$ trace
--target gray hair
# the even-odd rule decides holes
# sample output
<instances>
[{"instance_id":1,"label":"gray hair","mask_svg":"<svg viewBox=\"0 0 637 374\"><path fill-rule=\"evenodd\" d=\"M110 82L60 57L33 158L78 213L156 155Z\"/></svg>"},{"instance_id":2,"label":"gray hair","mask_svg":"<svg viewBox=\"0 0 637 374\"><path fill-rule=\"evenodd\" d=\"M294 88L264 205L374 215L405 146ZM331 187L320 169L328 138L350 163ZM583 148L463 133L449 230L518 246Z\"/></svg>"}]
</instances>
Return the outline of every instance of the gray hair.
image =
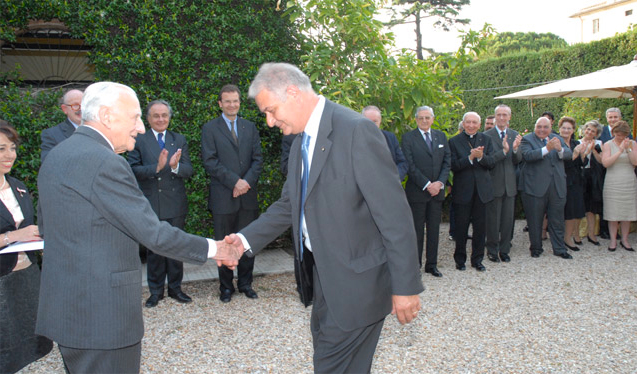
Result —
<instances>
[{"instance_id":1,"label":"gray hair","mask_svg":"<svg viewBox=\"0 0 637 374\"><path fill-rule=\"evenodd\" d=\"M426 106L421 106L417 108L415 112L416 116L417 116L419 112L424 111L430 111L432 115L432 116L436 117L435 116L433 108L430 107L425 105Z\"/></svg>"},{"instance_id":2,"label":"gray hair","mask_svg":"<svg viewBox=\"0 0 637 374\"><path fill-rule=\"evenodd\" d=\"M603 130L603 125L597 120L590 120L585 123L583 127L585 129L590 126L595 128L597 132L596 138L598 138L601 134Z\"/></svg>"},{"instance_id":3,"label":"gray hair","mask_svg":"<svg viewBox=\"0 0 637 374\"><path fill-rule=\"evenodd\" d=\"M464 122L467 116L469 115L473 115L477 116L478 120L478 122L482 123L480 115L476 112L470 111L471 112L466 112L463 116L462 121Z\"/></svg>"},{"instance_id":4,"label":"gray hair","mask_svg":"<svg viewBox=\"0 0 637 374\"><path fill-rule=\"evenodd\" d=\"M379 113L380 114L382 114L381 110L376 106L374 105L368 105L362 109L361 114L363 115L368 111L375 111Z\"/></svg>"},{"instance_id":5,"label":"gray hair","mask_svg":"<svg viewBox=\"0 0 637 374\"><path fill-rule=\"evenodd\" d=\"M248 93L249 98L255 98L261 91L266 90L270 91L282 101L286 101L287 97L286 91L289 86L293 85L297 87L302 91L309 92L314 92L309 79L300 69L293 65L286 63L265 63L260 67L258 72L251 84Z\"/></svg>"},{"instance_id":6,"label":"gray hair","mask_svg":"<svg viewBox=\"0 0 637 374\"><path fill-rule=\"evenodd\" d=\"M102 106L113 106L122 94L128 94L137 99L137 95L133 89L123 84L111 82L96 82L87 87L84 93L81 105L82 107L82 123L99 120L99 111Z\"/></svg>"},{"instance_id":7,"label":"gray hair","mask_svg":"<svg viewBox=\"0 0 637 374\"><path fill-rule=\"evenodd\" d=\"M617 112L621 118L622 114L620 109L615 107L610 107L612 108L608 108L605 113L606 117L609 113L610 112Z\"/></svg>"},{"instance_id":8,"label":"gray hair","mask_svg":"<svg viewBox=\"0 0 637 374\"><path fill-rule=\"evenodd\" d=\"M145 110L147 118L149 113L149 112L152 107L153 106L159 104L164 105L168 108L170 117L172 118L173 114L173 113L172 109L170 105L167 101L160 99L156 100L154 100L147 104L146 108Z\"/></svg>"},{"instance_id":9,"label":"gray hair","mask_svg":"<svg viewBox=\"0 0 637 374\"><path fill-rule=\"evenodd\" d=\"M494 112L495 113L498 109L503 108L508 110L509 114L511 114L511 109L508 105L504 104L500 104L495 107Z\"/></svg>"},{"instance_id":10,"label":"gray hair","mask_svg":"<svg viewBox=\"0 0 637 374\"><path fill-rule=\"evenodd\" d=\"M458 131L462 131L464 130L463 121L460 121L458 124Z\"/></svg>"}]
</instances>

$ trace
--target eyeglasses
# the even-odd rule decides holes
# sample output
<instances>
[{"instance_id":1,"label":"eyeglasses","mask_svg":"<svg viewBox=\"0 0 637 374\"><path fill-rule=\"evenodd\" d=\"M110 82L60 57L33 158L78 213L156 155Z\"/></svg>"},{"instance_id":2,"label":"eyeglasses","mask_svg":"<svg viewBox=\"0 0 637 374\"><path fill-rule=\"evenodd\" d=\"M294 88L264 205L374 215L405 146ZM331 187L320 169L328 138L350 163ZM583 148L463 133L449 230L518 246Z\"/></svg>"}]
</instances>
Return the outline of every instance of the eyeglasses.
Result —
<instances>
[{"instance_id":1,"label":"eyeglasses","mask_svg":"<svg viewBox=\"0 0 637 374\"><path fill-rule=\"evenodd\" d=\"M81 104L74 104L68 105L70 104L62 104L69 107L74 111L79 111L81 108Z\"/></svg>"}]
</instances>

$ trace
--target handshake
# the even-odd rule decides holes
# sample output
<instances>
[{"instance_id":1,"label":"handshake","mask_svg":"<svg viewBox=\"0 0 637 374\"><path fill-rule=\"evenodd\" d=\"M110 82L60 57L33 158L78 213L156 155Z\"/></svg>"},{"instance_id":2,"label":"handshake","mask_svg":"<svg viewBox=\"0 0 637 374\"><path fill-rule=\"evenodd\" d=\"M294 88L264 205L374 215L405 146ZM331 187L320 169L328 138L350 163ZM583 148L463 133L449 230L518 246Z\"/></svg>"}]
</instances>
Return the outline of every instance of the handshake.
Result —
<instances>
[{"instance_id":1,"label":"handshake","mask_svg":"<svg viewBox=\"0 0 637 374\"><path fill-rule=\"evenodd\" d=\"M224 265L233 270L238 264L239 260L245 251L243 244L239 236L235 234L230 234L225 237L224 240L216 241L217 251L215 256L212 258L216 260L218 266L222 266Z\"/></svg>"}]
</instances>

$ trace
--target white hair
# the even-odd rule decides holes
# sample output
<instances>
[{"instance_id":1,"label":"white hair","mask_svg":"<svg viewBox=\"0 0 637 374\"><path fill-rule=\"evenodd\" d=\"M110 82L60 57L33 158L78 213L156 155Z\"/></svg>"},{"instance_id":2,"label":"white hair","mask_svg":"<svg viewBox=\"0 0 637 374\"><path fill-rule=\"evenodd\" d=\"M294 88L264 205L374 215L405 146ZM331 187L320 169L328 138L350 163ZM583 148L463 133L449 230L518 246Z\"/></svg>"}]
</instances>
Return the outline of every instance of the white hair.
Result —
<instances>
[{"instance_id":1,"label":"white hair","mask_svg":"<svg viewBox=\"0 0 637 374\"><path fill-rule=\"evenodd\" d=\"M469 115L473 115L477 116L479 122L481 123L481 119L480 115L476 112L466 112L463 116L462 121L464 122L467 116Z\"/></svg>"},{"instance_id":2,"label":"white hair","mask_svg":"<svg viewBox=\"0 0 637 374\"><path fill-rule=\"evenodd\" d=\"M265 89L271 92L275 95L282 101L286 101L287 97L286 91L289 86L293 85L297 87L302 91L309 92L314 92L309 79L300 69L293 65L286 63L265 63L260 67L258 72L251 84L248 93L249 98L255 98L259 93Z\"/></svg>"},{"instance_id":3,"label":"white hair","mask_svg":"<svg viewBox=\"0 0 637 374\"><path fill-rule=\"evenodd\" d=\"M112 82L97 82L87 87L84 93L81 105L82 109L82 123L98 121L99 117L99 111L102 106L113 106L122 94L128 94L137 99L137 95L133 89L123 84Z\"/></svg>"}]
</instances>

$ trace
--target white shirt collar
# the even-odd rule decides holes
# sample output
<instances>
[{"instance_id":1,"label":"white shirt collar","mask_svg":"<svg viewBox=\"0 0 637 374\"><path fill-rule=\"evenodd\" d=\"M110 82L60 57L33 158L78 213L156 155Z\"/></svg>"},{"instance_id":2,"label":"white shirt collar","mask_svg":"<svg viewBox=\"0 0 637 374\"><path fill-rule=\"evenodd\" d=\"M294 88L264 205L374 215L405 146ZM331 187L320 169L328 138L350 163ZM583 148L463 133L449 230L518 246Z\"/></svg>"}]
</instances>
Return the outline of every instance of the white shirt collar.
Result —
<instances>
[{"instance_id":1,"label":"white shirt collar","mask_svg":"<svg viewBox=\"0 0 637 374\"><path fill-rule=\"evenodd\" d=\"M159 132L158 132L151 128L152 131L156 139L157 140L158 140L158 136ZM160 132L163 134L163 139L165 142L166 136L166 131L162 131L164 132Z\"/></svg>"},{"instance_id":2,"label":"white shirt collar","mask_svg":"<svg viewBox=\"0 0 637 374\"><path fill-rule=\"evenodd\" d=\"M308 152L310 166L311 168L312 157L318 134L321 119L325 106L326 99L323 95L318 95L319 99L314 109L313 110L304 130L305 133L310 136L310 142Z\"/></svg>"}]
</instances>

